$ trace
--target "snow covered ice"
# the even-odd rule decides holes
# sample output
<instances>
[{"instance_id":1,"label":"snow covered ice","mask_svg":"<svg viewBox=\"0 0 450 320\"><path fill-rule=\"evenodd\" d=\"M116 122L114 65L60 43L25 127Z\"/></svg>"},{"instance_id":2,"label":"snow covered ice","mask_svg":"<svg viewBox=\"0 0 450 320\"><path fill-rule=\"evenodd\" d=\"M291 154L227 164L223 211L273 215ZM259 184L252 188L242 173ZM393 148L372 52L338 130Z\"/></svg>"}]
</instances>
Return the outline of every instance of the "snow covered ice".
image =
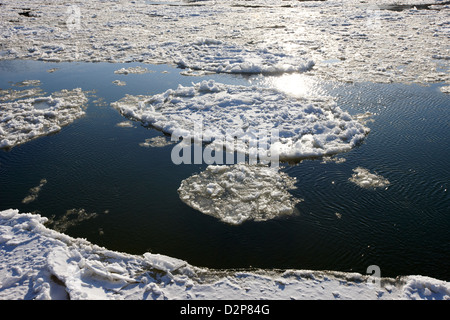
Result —
<instances>
[{"instance_id":1,"label":"snow covered ice","mask_svg":"<svg viewBox=\"0 0 450 320\"><path fill-rule=\"evenodd\" d=\"M218 271L205 268L194 267L185 261L149 252L142 255L132 255L108 250L78 238L73 238L45 227L47 219L37 214L20 213L16 210L0 211L0 253L2 260L0 267L0 299L30 299L112 300L143 299L197 300L208 299L235 300L274 299L339 299L344 300L357 299L361 300L422 299L450 299L450 283L423 276L407 276L396 278L381 278L379 284L375 284L370 276L353 273L345 273L329 271L294 270L277 271L269 270L239 271Z\"/></svg>"},{"instance_id":2,"label":"snow covered ice","mask_svg":"<svg viewBox=\"0 0 450 320\"><path fill-rule=\"evenodd\" d=\"M29 141L38 137L51 134L60 131L62 127L71 123L84 115L83 105L87 102L87 98L81 89L78 88L73 90L63 90L56 92L49 96L43 97L31 98L9 102L0 103L0 148L10 148Z\"/></svg>"},{"instance_id":3,"label":"snow covered ice","mask_svg":"<svg viewBox=\"0 0 450 320\"><path fill-rule=\"evenodd\" d=\"M326 97L302 98L292 98L276 89L229 85L205 80L190 87L180 86L176 89L152 96L128 96L111 104L125 117L142 122L146 126L150 126L171 135L174 142L180 138L211 143L210 147L217 150L221 148L246 154L253 153L252 145L257 146L261 134L267 137L276 129L279 134L279 141L266 143L272 157L278 156L281 161L291 160L295 161L310 157L319 157L348 151L361 143L370 130L338 107L331 99ZM194 126L200 123L202 127L200 133Z\"/></svg>"},{"instance_id":4,"label":"snow covered ice","mask_svg":"<svg viewBox=\"0 0 450 320\"><path fill-rule=\"evenodd\" d=\"M358 167L353 170L354 172L349 179L350 181L363 188L381 188L386 187L391 183L387 179L379 175L372 173L368 170L364 168Z\"/></svg>"},{"instance_id":5,"label":"snow covered ice","mask_svg":"<svg viewBox=\"0 0 450 320\"><path fill-rule=\"evenodd\" d=\"M249 220L258 221L264 221L293 213L295 205L302 200L294 198L288 191L295 188L295 179L273 168L265 166L254 166L243 164L239 164L231 166L208 166L205 171L183 180L178 190L181 200L201 212L215 217L226 223L237 225Z\"/></svg>"}]
</instances>

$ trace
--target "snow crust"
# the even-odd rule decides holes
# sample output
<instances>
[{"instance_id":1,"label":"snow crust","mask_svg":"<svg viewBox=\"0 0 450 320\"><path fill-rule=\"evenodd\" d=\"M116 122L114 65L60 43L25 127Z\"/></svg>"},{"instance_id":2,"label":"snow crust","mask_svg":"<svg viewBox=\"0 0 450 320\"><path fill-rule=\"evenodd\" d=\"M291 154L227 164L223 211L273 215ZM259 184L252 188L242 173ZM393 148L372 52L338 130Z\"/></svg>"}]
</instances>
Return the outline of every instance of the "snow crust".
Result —
<instances>
[{"instance_id":1,"label":"snow crust","mask_svg":"<svg viewBox=\"0 0 450 320\"><path fill-rule=\"evenodd\" d=\"M274 89L228 85L205 80L190 87L178 86L177 90L170 89L163 93L152 96L136 96L128 95L122 99L111 104L115 108L125 117L142 122L144 126L150 126L169 134L175 142L182 137L184 141L193 140L211 144L210 148L217 150L224 149L245 154L257 153L263 158L276 157L280 160L298 160L310 157L324 156L349 151L363 140L370 130L338 107L331 99L326 97L302 98L294 98ZM268 147L259 148L262 140ZM274 141L275 133L280 137Z\"/></svg>"},{"instance_id":2,"label":"snow crust","mask_svg":"<svg viewBox=\"0 0 450 320\"><path fill-rule=\"evenodd\" d=\"M9 209L0 212L0 256L2 260L0 267L0 299L4 300L37 299L43 300L54 299L89 300L158 300L162 299L179 300L225 299L232 300L288 299L361 300L413 300L450 299L450 283L428 277L414 275L396 278L378 278L368 275L327 271L295 270L253 270L225 271L194 267L185 261L162 255L148 252L142 255L132 255L108 250L78 238L73 238L46 227L46 218L36 214L20 213L16 210Z\"/></svg>"},{"instance_id":3,"label":"snow crust","mask_svg":"<svg viewBox=\"0 0 450 320\"><path fill-rule=\"evenodd\" d=\"M86 96L80 88L70 90L63 90L56 92L49 96L43 97L31 98L9 102L0 103L0 148L10 148L29 141L38 137L58 132L65 126L71 123L85 114L83 106L87 101Z\"/></svg>"},{"instance_id":4,"label":"snow crust","mask_svg":"<svg viewBox=\"0 0 450 320\"><path fill-rule=\"evenodd\" d=\"M245 164L239 164L230 166L208 166L205 171L183 180L178 190L181 200L195 209L201 212L215 217L226 223L237 225L249 220L260 221L266 221L281 216L293 214L295 205L302 200L294 198L287 190L295 189L295 179L280 171L276 168L272 168L265 166L253 166Z\"/></svg>"}]
</instances>

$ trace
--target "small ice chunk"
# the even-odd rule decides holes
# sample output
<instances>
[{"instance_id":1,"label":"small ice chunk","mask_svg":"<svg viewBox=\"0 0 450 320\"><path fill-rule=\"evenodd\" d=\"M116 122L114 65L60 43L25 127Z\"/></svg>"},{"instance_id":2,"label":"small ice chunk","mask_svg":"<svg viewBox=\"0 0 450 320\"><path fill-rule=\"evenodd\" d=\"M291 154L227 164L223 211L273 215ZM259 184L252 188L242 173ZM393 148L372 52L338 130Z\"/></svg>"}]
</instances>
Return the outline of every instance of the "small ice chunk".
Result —
<instances>
[{"instance_id":1,"label":"small ice chunk","mask_svg":"<svg viewBox=\"0 0 450 320\"><path fill-rule=\"evenodd\" d=\"M114 80L112 83L118 86L125 86L126 84L126 82L119 80Z\"/></svg>"},{"instance_id":2,"label":"small ice chunk","mask_svg":"<svg viewBox=\"0 0 450 320\"><path fill-rule=\"evenodd\" d=\"M36 200L40 191L42 188L47 182L47 180L45 179L41 179L40 184L37 186L30 189L29 194L29 195L22 200L22 203L27 204L31 202Z\"/></svg>"},{"instance_id":3,"label":"small ice chunk","mask_svg":"<svg viewBox=\"0 0 450 320\"><path fill-rule=\"evenodd\" d=\"M244 164L238 164L229 166L208 166L205 171L183 180L178 190L181 200L193 208L207 214L215 217L226 223L237 225L249 220L260 221L266 221L284 215L293 214L295 205L301 201L290 194L288 190L295 189L295 179L273 168L262 166L255 166Z\"/></svg>"},{"instance_id":4,"label":"small ice chunk","mask_svg":"<svg viewBox=\"0 0 450 320\"><path fill-rule=\"evenodd\" d=\"M349 179L350 181L363 188L378 188L387 187L390 183L387 179L379 175L374 174L370 172L370 171L366 169L361 167L356 167L358 168L353 169L354 173Z\"/></svg>"},{"instance_id":5,"label":"small ice chunk","mask_svg":"<svg viewBox=\"0 0 450 320\"><path fill-rule=\"evenodd\" d=\"M122 68L113 72L116 74L122 74L126 75L131 74L141 74L153 72L147 68L139 66L135 66L137 67Z\"/></svg>"}]
</instances>

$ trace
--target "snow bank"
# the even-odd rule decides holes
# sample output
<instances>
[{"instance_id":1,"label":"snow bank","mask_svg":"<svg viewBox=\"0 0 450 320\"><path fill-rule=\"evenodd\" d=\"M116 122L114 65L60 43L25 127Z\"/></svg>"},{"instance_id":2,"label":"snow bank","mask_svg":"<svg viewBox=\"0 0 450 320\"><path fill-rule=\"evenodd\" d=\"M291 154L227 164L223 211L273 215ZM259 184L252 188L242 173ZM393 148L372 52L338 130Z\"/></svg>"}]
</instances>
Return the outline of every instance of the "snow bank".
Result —
<instances>
[{"instance_id":1,"label":"snow bank","mask_svg":"<svg viewBox=\"0 0 450 320\"><path fill-rule=\"evenodd\" d=\"M280 160L298 160L310 157L325 156L348 151L362 141L370 130L343 111L328 97L294 98L274 89L228 85L206 80L189 87L180 86L176 89L152 96L136 96L128 95L122 99L111 104L115 108L125 117L140 121L146 126L151 126L173 136L172 140L176 141L182 137L184 141L193 140L211 144L211 149L233 151L246 154L258 153L261 158L276 157Z\"/></svg>"},{"instance_id":2,"label":"snow bank","mask_svg":"<svg viewBox=\"0 0 450 320\"><path fill-rule=\"evenodd\" d=\"M295 205L302 200L293 197L287 190L295 189L295 179L276 169L264 166L253 166L245 164L238 164L230 166L208 166L205 171L183 180L178 190L181 200L195 209L219 219L226 223L237 225L249 220L258 221L264 221L285 215L293 214Z\"/></svg>"},{"instance_id":3,"label":"snow bank","mask_svg":"<svg viewBox=\"0 0 450 320\"><path fill-rule=\"evenodd\" d=\"M31 98L27 99L4 103L0 103L0 148L10 148L29 141L38 137L51 134L60 131L62 127L71 123L84 115L83 105L87 102L87 98L80 88L72 90L63 90L46 97Z\"/></svg>"},{"instance_id":4,"label":"snow bank","mask_svg":"<svg viewBox=\"0 0 450 320\"><path fill-rule=\"evenodd\" d=\"M427 277L417 276L408 276L396 279L380 278L353 273L300 270L275 271L271 270L233 271L221 271L195 267L184 261L159 254L147 253L143 255L132 255L111 251L90 243L83 239L73 238L45 227L47 219L36 214L20 213L16 210L0 211L0 299L7 300L33 299L110 300L116 299L125 300L161 299L178 300L211 300L310 299L343 300L446 299L450 299L450 283Z\"/></svg>"},{"instance_id":5,"label":"snow bank","mask_svg":"<svg viewBox=\"0 0 450 320\"><path fill-rule=\"evenodd\" d=\"M372 173L367 169L360 167L356 167L358 168L353 169L354 173L349 179L350 181L363 188L382 188L386 187L391 183L387 179L379 175Z\"/></svg>"}]
</instances>

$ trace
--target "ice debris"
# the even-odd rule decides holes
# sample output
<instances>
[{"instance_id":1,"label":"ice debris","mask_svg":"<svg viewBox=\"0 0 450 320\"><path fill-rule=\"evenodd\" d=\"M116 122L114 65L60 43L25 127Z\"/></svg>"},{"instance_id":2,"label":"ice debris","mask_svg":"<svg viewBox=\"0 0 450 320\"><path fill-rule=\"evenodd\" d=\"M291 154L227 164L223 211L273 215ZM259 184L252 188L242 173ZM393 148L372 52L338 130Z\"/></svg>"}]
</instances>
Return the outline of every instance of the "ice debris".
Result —
<instances>
[{"instance_id":1,"label":"ice debris","mask_svg":"<svg viewBox=\"0 0 450 320\"><path fill-rule=\"evenodd\" d=\"M180 199L193 208L203 213L217 218L226 223L237 225L249 220L256 221L264 221L294 213L295 205L301 201L290 194L288 190L295 189L295 179L276 169L265 166L259 166L243 164L229 165L220 166L210 165L202 172L183 180L178 190Z\"/></svg>"},{"instance_id":2,"label":"ice debris","mask_svg":"<svg viewBox=\"0 0 450 320\"><path fill-rule=\"evenodd\" d=\"M356 167L358 168L353 169L354 173L349 179L350 181L363 188L381 188L386 187L391 183L387 179L379 175L372 173L367 169L360 167Z\"/></svg>"},{"instance_id":3,"label":"ice debris","mask_svg":"<svg viewBox=\"0 0 450 320\"><path fill-rule=\"evenodd\" d=\"M71 90L62 90L46 97L31 98L12 102L0 103L0 148L10 148L29 141L38 137L51 134L60 131L62 127L67 125L84 115L83 105L88 101L81 88Z\"/></svg>"}]
</instances>

